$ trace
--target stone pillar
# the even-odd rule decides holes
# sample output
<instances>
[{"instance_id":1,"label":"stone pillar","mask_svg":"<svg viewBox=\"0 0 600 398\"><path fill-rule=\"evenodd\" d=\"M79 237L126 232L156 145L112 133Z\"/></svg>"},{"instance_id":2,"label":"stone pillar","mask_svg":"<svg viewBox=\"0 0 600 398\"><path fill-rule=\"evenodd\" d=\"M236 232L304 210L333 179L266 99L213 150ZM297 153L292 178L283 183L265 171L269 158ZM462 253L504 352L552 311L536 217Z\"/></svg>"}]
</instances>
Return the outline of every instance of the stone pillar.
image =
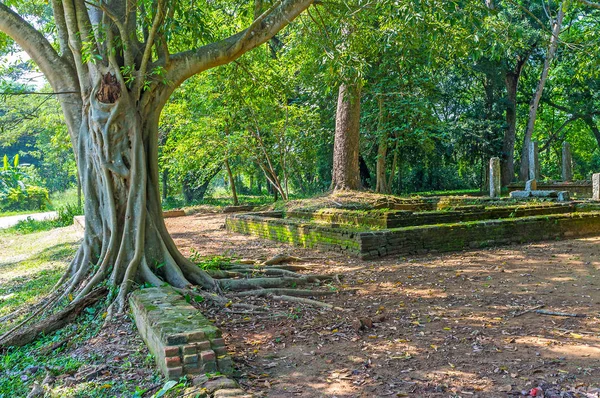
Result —
<instances>
[{"instance_id":1,"label":"stone pillar","mask_svg":"<svg viewBox=\"0 0 600 398\"><path fill-rule=\"evenodd\" d=\"M596 173L592 175L593 195L593 200L597 200L596 201L600 200L600 173Z\"/></svg>"},{"instance_id":2,"label":"stone pillar","mask_svg":"<svg viewBox=\"0 0 600 398\"><path fill-rule=\"evenodd\" d=\"M490 159L490 166L489 171L490 169L489 177L490 197L495 198L500 197L501 193L501 179L500 158L498 157L494 157Z\"/></svg>"},{"instance_id":3,"label":"stone pillar","mask_svg":"<svg viewBox=\"0 0 600 398\"><path fill-rule=\"evenodd\" d=\"M540 176L540 171L538 151L538 141L531 141L529 148L529 179L534 180L532 179L539 180Z\"/></svg>"},{"instance_id":4,"label":"stone pillar","mask_svg":"<svg viewBox=\"0 0 600 398\"><path fill-rule=\"evenodd\" d=\"M526 181L525 186L525 191L533 191L537 190L537 181L534 179Z\"/></svg>"},{"instance_id":5,"label":"stone pillar","mask_svg":"<svg viewBox=\"0 0 600 398\"><path fill-rule=\"evenodd\" d=\"M573 176L572 169L572 164L571 145L565 141L562 147L562 178L563 182L568 182L572 181Z\"/></svg>"}]
</instances>

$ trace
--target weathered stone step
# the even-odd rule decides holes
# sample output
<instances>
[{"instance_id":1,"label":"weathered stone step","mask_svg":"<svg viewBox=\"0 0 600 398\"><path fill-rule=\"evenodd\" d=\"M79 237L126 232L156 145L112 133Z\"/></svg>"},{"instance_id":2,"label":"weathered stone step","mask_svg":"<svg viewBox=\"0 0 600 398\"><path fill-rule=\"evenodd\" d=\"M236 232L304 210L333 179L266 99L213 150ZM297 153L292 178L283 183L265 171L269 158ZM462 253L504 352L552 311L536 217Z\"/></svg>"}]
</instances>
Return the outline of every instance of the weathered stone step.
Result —
<instances>
[{"instance_id":1,"label":"weathered stone step","mask_svg":"<svg viewBox=\"0 0 600 398\"><path fill-rule=\"evenodd\" d=\"M138 330L150 351L155 357L157 365L163 374L170 379L177 379L183 375L194 375L219 372L223 374L231 374L233 370L233 363L227 352L221 331L207 320L200 311L192 306L178 293L167 287L149 288L136 291L130 295L130 304Z\"/></svg>"}]
</instances>

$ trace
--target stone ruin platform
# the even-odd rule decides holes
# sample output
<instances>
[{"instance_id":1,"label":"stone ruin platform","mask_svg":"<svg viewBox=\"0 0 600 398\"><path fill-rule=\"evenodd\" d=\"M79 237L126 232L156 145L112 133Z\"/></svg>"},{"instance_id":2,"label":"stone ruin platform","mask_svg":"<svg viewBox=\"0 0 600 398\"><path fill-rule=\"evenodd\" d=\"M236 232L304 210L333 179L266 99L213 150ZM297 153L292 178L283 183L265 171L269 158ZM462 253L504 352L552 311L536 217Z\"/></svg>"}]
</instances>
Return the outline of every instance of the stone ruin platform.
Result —
<instances>
[{"instance_id":1,"label":"stone ruin platform","mask_svg":"<svg viewBox=\"0 0 600 398\"><path fill-rule=\"evenodd\" d=\"M374 259L389 255L404 255L454 251L500 245L600 235L600 204L589 202L521 202L509 199L493 200L489 198L446 197L417 200L412 199L398 209L379 209L361 210L341 209L297 210L285 212L267 212L239 214L228 216L226 226L229 231L258 236L264 238L326 251L334 251L365 259Z\"/></svg>"},{"instance_id":2,"label":"stone ruin platform","mask_svg":"<svg viewBox=\"0 0 600 398\"><path fill-rule=\"evenodd\" d=\"M188 304L182 296L173 290L166 288L149 288L138 290L131 294L129 302L134 316L137 329L151 352L155 357L156 363L161 372L169 379L176 380L185 375L196 375L219 372L226 375L231 374L233 370L232 360L228 354L220 330L209 322L199 310Z\"/></svg>"}]
</instances>

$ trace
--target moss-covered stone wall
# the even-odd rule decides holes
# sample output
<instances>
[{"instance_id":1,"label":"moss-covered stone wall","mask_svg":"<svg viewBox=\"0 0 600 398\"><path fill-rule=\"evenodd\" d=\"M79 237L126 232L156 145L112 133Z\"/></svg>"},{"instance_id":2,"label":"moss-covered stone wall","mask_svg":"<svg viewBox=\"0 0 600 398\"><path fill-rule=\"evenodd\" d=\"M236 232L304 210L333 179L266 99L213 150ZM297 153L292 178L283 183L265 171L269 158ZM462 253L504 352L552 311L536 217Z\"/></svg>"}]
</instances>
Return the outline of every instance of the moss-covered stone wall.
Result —
<instances>
[{"instance_id":1,"label":"moss-covered stone wall","mask_svg":"<svg viewBox=\"0 0 600 398\"><path fill-rule=\"evenodd\" d=\"M536 205L504 206L486 208L482 205L462 206L453 210L416 212L395 210L387 211L378 210L372 211L360 211L333 209L323 209L314 211L298 210L287 212L287 218L303 219L323 223L382 228L393 228L409 226L464 222L490 219L511 218L551 214L562 214L575 211L575 204L548 203L550 204Z\"/></svg>"},{"instance_id":2,"label":"moss-covered stone wall","mask_svg":"<svg viewBox=\"0 0 600 398\"><path fill-rule=\"evenodd\" d=\"M443 252L505 244L530 242L596 235L600 235L600 211L588 211L501 219L403 227L380 230L360 230L344 228L325 227L298 220L267 217L263 214L252 214L229 216L226 222L228 230L306 247L343 252L366 259L371 259L389 255L420 254L430 252Z\"/></svg>"},{"instance_id":3,"label":"moss-covered stone wall","mask_svg":"<svg viewBox=\"0 0 600 398\"><path fill-rule=\"evenodd\" d=\"M553 214L510 219L475 221L463 223L419 226L415 226L370 232L364 232L359 235L361 246L360 258L369 259L396 254L402 255L411 254L419 254L431 252L443 252L515 243L521 243L596 235L600 235L600 212Z\"/></svg>"},{"instance_id":4,"label":"moss-covered stone wall","mask_svg":"<svg viewBox=\"0 0 600 398\"><path fill-rule=\"evenodd\" d=\"M227 217L226 222L227 230L232 231L297 245L304 247L325 250L343 252L356 255L360 255L360 242L358 238L359 232L347 229L317 226L313 224L296 220L278 218L282 213L270 212L268 213L255 213L235 215Z\"/></svg>"}]
</instances>

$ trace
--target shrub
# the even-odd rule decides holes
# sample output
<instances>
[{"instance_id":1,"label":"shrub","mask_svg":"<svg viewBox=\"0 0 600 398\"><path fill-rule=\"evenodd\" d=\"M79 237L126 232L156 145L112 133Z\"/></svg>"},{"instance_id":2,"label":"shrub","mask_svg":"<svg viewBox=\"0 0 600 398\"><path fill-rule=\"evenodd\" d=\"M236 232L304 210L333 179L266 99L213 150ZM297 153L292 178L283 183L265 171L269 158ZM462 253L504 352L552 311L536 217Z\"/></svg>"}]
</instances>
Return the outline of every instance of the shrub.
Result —
<instances>
[{"instance_id":1,"label":"shrub","mask_svg":"<svg viewBox=\"0 0 600 398\"><path fill-rule=\"evenodd\" d=\"M4 193L0 195L0 210L3 211L38 210L45 210L49 202L49 196L48 192L45 188L36 186L25 186L24 189L20 187L10 188Z\"/></svg>"},{"instance_id":2,"label":"shrub","mask_svg":"<svg viewBox=\"0 0 600 398\"><path fill-rule=\"evenodd\" d=\"M13 160L12 165L8 160L6 154L3 159L3 166L0 170L0 211L39 210L45 210L49 201L49 196L48 192L45 188L30 184L32 180L30 175L26 172L27 168L19 164L19 159L18 154Z\"/></svg>"},{"instance_id":3,"label":"shrub","mask_svg":"<svg viewBox=\"0 0 600 398\"><path fill-rule=\"evenodd\" d=\"M50 230L50 229L68 226L73 224L73 218L74 216L83 214L82 209L76 205L67 205L57 209L57 218L46 220L35 220L29 217L25 220L21 220L15 225L5 230L9 233L14 232L20 234L27 234L42 231Z\"/></svg>"}]
</instances>

